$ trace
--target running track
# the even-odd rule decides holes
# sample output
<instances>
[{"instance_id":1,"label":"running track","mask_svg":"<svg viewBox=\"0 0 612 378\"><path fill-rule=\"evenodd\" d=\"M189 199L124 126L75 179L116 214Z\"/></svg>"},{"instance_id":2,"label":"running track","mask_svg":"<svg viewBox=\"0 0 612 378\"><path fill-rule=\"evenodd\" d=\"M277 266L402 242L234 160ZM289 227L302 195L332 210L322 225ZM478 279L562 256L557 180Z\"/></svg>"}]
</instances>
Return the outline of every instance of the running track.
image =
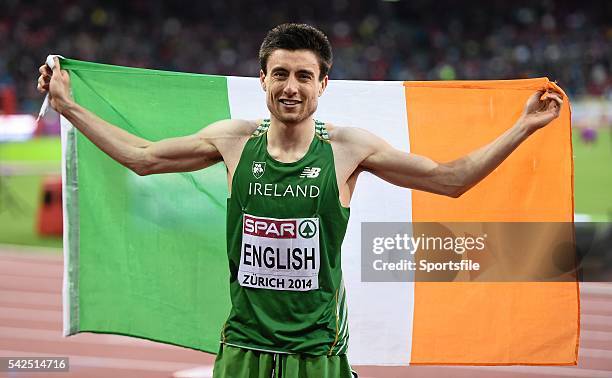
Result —
<instances>
[{"instance_id":1,"label":"running track","mask_svg":"<svg viewBox=\"0 0 612 378\"><path fill-rule=\"evenodd\" d=\"M89 377L93 378L102 377L210 377L212 373L213 356L192 350L121 336L97 334L81 334L67 338L62 338L62 259L60 255L4 247L0 247L0 356L8 357L43 356L68 356L70 360L70 373L0 373L0 377ZM612 283L588 283L581 286L581 301L582 321L580 358L578 367L534 367L530 366L490 367L372 367L365 366L356 368L361 377L369 378L376 377L394 378L401 377L505 378L509 377L530 378L574 377L612 377Z\"/></svg>"}]
</instances>

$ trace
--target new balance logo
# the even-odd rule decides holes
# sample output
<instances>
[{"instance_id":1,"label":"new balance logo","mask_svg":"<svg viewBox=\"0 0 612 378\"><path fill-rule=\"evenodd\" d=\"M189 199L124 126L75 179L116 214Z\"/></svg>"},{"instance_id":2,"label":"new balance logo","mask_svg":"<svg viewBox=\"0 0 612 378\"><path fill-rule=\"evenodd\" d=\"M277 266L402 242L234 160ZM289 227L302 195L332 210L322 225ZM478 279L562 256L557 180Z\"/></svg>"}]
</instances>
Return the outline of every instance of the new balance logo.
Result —
<instances>
[{"instance_id":1,"label":"new balance logo","mask_svg":"<svg viewBox=\"0 0 612 378\"><path fill-rule=\"evenodd\" d=\"M300 175L300 178L314 178L318 177L321 170L321 168L315 167L305 167L303 171Z\"/></svg>"}]
</instances>

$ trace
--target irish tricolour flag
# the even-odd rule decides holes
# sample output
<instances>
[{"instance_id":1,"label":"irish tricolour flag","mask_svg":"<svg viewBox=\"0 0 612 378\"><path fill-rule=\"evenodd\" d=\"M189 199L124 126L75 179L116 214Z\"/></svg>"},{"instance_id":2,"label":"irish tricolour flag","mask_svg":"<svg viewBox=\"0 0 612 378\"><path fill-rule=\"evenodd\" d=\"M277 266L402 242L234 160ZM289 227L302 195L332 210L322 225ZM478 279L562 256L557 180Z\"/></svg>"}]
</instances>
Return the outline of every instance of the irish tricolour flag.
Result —
<instances>
[{"instance_id":1,"label":"irish tricolour flag","mask_svg":"<svg viewBox=\"0 0 612 378\"><path fill-rule=\"evenodd\" d=\"M493 173L458 200L395 187L367 173L361 176L351 204L351 220L343 248L343 268L348 297L350 338L349 357L353 364L575 364L577 357L579 319L577 282L485 283L363 282L361 278L361 222L486 221L572 222L573 212L572 163L569 104L565 103L560 118L528 139ZM225 232L225 213L227 193L226 168L222 163L198 172L140 177L110 159L63 119L62 123L65 232L64 326L66 335L89 331L130 335L215 353L218 349L220 330L230 307ZM450 161L486 144L512 125L521 112L526 99L536 90L552 85L545 78L513 81L397 82L331 81L314 116L321 121L369 129L399 149L425 155L440 161ZM74 100L106 120L150 141L190 134L215 121L228 118L257 119L268 117L264 94L257 79L168 72L103 65L66 59L61 66L70 72Z\"/></svg>"}]
</instances>

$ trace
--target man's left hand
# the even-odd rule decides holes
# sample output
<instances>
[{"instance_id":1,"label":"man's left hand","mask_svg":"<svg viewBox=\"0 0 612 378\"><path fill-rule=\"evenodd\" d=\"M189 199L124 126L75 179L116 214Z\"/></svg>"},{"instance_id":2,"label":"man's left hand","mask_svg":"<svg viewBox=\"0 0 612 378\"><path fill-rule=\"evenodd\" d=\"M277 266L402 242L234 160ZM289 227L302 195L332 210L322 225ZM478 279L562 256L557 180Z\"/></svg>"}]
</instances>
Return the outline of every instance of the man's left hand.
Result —
<instances>
[{"instance_id":1,"label":"man's left hand","mask_svg":"<svg viewBox=\"0 0 612 378\"><path fill-rule=\"evenodd\" d=\"M539 129L545 126L558 117L563 103L563 95L560 93L550 89L548 90L541 90L535 93L528 99L523 112L518 122L523 129L530 135Z\"/></svg>"}]
</instances>

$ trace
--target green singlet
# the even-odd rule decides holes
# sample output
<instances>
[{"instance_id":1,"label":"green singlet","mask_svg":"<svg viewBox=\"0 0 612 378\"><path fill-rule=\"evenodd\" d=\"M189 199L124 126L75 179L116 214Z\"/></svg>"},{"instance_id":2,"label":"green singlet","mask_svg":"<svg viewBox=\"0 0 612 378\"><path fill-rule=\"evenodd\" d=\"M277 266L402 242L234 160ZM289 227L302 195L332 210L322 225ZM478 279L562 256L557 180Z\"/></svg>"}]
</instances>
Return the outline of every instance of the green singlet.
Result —
<instances>
[{"instance_id":1,"label":"green singlet","mask_svg":"<svg viewBox=\"0 0 612 378\"><path fill-rule=\"evenodd\" d=\"M346 299L341 269L341 245L345 234L350 211L340 204L332 149L324 123L315 121L315 135L306 154L297 162L285 163L274 160L267 152L267 132L271 121L264 120L246 143L232 181L232 192L228 202L227 230L232 308L221 334L222 351L227 347L237 347L259 352L297 354L303 357L326 356L342 356L345 360L348 343Z\"/></svg>"}]
</instances>

